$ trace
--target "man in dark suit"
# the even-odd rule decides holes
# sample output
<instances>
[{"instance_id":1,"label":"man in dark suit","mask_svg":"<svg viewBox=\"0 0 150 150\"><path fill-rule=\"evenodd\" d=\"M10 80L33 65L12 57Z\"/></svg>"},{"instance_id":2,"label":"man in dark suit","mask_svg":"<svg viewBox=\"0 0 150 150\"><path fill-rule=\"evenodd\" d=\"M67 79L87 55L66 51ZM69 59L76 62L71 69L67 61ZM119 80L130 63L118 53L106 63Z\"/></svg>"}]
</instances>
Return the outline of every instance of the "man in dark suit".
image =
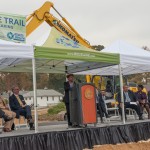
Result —
<instances>
[{"instance_id":1,"label":"man in dark suit","mask_svg":"<svg viewBox=\"0 0 150 150\"><path fill-rule=\"evenodd\" d=\"M66 108L67 113L68 127L71 127L72 125L72 123L70 119L70 102L69 95L69 91L71 91L75 83L74 80L74 75L73 74L69 74L66 76L68 81L66 82L64 82L64 89L65 93L64 100Z\"/></svg>"},{"instance_id":2,"label":"man in dark suit","mask_svg":"<svg viewBox=\"0 0 150 150\"><path fill-rule=\"evenodd\" d=\"M96 97L97 95L96 99L97 107L99 111L101 122L103 122L103 120L104 114L106 118L109 118L110 117L107 112L106 110L105 101L104 103L105 99L105 91L103 91L99 92L97 88L96 91Z\"/></svg>"},{"instance_id":3,"label":"man in dark suit","mask_svg":"<svg viewBox=\"0 0 150 150\"><path fill-rule=\"evenodd\" d=\"M130 108L135 110L139 117L139 120L143 120L141 110L140 112L140 107L138 103L136 103L136 98L135 94L131 91L129 90L127 85L124 85L123 88L124 104L125 111L126 113L126 108ZM122 113L121 109L122 109L121 97L121 93L119 91L117 98L117 99L119 103L119 109L121 115ZM131 103L134 102L135 102L135 104ZM125 116L126 118L126 114L125 112Z\"/></svg>"},{"instance_id":4,"label":"man in dark suit","mask_svg":"<svg viewBox=\"0 0 150 150\"><path fill-rule=\"evenodd\" d=\"M21 95L19 95L19 87L17 86L13 86L12 90L13 94L9 97L9 103L11 110L15 112L16 114L16 118L19 118L20 115L24 116L27 120L29 124L30 128L30 130L34 130L34 124L31 113L31 109L29 105L27 105L25 101L23 96Z\"/></svg>"}]
</instances>

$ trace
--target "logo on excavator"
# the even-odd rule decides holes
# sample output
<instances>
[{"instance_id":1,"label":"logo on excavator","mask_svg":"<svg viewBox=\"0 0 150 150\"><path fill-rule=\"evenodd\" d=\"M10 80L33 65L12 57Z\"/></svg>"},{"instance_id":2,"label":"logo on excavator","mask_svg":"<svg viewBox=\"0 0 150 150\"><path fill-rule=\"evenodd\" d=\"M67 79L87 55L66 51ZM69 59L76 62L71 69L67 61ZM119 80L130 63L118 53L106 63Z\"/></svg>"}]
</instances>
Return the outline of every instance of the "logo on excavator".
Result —
<instances>
[{"instance_id":1,"label":"logo on excavator","mask_svg":"<svg viewBox=\"0 0 150 150\"><path fill-rule=\"evenodd\" d=\"M60 27L58 28L62 30L60 31L62 31L74 41L77 43L79 43L79 42L76 38L75 36L70 33L69 32L66 28L65 30L65 26L64 28L62 24L61 26L61 23L56 20L53 20L53 24L56 25L58 26L56 27Z\"/></svg>"},{"instance_id":2,"label":"logo on excavator","mask_svg":"<svg viewBox=\"0 0 150 150\"><path fill-rule=\"evenodd\" d=\"M80 46L78 43L72 40L71 40L68 38L64 36L60 36L60 37L56 39L56 42L59 44L61 44L65 46L66 47L79 48Z\"/></svg>"}]
</instances>

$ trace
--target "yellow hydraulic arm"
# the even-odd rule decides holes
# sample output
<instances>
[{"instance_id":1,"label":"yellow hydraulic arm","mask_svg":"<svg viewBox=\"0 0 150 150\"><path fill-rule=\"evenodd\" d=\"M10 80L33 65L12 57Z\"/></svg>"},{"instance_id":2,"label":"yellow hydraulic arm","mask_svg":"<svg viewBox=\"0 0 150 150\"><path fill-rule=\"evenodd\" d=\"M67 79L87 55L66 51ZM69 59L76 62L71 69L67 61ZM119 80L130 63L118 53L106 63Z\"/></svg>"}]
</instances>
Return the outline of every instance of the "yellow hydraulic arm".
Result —
<instances>
[{"instance_id":1,"label":"yellow hydraulic arm","mask_svg":"<svg viewBox=\"0 0 150 150\"><path fill-rule=\"evenodd\" d=\"M95 76L90 75L86 75L86 82L88 83L92 83L90 82L94 83L95 87L96 87L100 90L105 90L106 84L105 86L105 81L103 77L98 75L93 75Z\"/></svg>"},{"instance_id":2,"label":"yellow hydraulic arm","mask_svg":"<svg viewBox=\"0 0 150 150\"><path fill-rule=\"evenodd\" d=\"M26 29L26 36L28 36L38 27L44 22L47 22L51 27L55 27L58 31L65 35L66 35L74 41L81 44L85 46L85 47L92 48L88 42L80 36L80 35L72 26L59 12L55 9L53 3L48 1L44 3L43 6L33 12L26 20L27 24ZM88 75L86 75L86 81L89 82L93 82L96 86L97 87L102 89L103 85L102 83L100 87L99 85L99 81L101 77L99 76L92 78L92 76ZM50 10L52 7L61 18L63 20L60 20L53 16L50 12Z\"/></svg>"},{"instance_id":3,"label":"yellow hydraulic arm","mask_svg":"<svg viewBox=\"0 0 150 150\"><path fill-rule=\"evenodd\" d=\"M54 7L53 3L52 3L48 1L44 3L42 7L33 12L26 20L27 21L26 32L26 36L30 35L33 31L45 21L51 26L54 27L60 32L65 35L66 35L74 41L83 45L89 48L91 48L90 44L84 39L80 36L80 35L71 25ZM50 9L53 8L61 18L63 20L61 21L55 17L51 14L50 13Z\"/></svg>"}]
</instances>

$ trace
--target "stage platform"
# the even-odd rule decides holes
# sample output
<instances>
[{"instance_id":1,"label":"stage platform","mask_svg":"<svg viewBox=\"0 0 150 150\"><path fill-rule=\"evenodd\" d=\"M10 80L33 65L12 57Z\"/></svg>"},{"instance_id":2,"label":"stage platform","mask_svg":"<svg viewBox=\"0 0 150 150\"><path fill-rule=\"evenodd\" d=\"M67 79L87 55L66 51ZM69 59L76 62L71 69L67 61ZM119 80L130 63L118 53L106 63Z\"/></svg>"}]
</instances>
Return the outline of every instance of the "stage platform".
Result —
<instances>
[{"instance_id":1,"label":"stage platform","mask_svg":"<svg viewBox=\"0 0 150 150\"><path fill-rule=\"evenodd\" d=\"M113 120L101 124L98 120L98 122L96 127L95 128L93 124L89 125L85 128L71 128L67 129L67 125L65 121L55 122L50 122L40 123L39 126L39 131L38 133L34 133L34 131L31 131L25 127L22 127L10 133L4 133L0 134L0 150L81 150L85 148L91 148L95 145L110 144L122 143L135 142L143 140L146 140L150 138L150 120L144 120L142 121L130 119L129 119L124 126L119 120L114 118Z\"/></svg>"}]
</instances>

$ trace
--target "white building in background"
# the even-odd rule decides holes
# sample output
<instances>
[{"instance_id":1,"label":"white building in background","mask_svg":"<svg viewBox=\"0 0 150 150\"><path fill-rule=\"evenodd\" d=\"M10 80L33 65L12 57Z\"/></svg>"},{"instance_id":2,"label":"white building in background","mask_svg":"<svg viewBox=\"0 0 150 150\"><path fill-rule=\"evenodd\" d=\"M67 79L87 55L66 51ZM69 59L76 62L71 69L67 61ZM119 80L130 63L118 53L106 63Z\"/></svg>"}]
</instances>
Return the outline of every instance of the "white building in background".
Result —
<instances>
[{"instance_id":1,"label":"white building in background","mask_svg":"<svg viewBox=\"0 0 150 150\"><path fill-rule=\"evenodd\" d=\"M60 93L52 89L48 90L50 89L37 89L37 103L39 107L46 107L46 106L59 103L61 99L62 100L63 98L63 94ZM33 104L33 100L34 102L33 98L34 94L33 91L29 91L29 92L23 94L23 96L27 104L29 105Z\"/></svg>"}]
</instances>

